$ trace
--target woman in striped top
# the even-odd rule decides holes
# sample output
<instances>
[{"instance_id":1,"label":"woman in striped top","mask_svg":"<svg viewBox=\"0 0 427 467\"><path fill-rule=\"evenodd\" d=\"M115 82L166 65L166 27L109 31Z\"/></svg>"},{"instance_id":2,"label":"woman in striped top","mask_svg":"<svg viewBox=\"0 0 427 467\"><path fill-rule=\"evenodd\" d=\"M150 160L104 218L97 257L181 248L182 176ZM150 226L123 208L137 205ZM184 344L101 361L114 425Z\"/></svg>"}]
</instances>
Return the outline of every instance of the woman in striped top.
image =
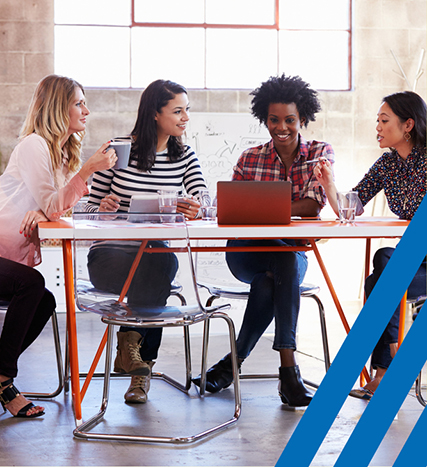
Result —
<instances>
[{"instance_id":1,"label":"woman in striped top","mask_svg":"<svg viewBox=\"0 0 427 467\"><path fill-rule=\"evenodd\" d=\"M138 193L155 193L159 190L175 190L185 195L186 203L179 203L177 210L190 219L197 217L200 207L196 196L206 185L197 157L190 147L183 144L182 139L189 117L189 104L186 88L170 81L158 80L150 84L142 94L136 122L131 134L132 144L130 160L127 168L97 172L94 177L86 210L104 212L128 212L132 195ZM125 401L131 403L146 403L150 383L151 371L161 342L162 328L143 329L122 327L118 333L118 345L114 368L115 372L132 374L131 384L125 395ZM128 303L142 306L164 306L170 294L170 287L178 268L177 258L171 252L152 255L143 255L128 292ZM120 293L139 246L139 242L126 242L112 241L96 243L91 249L88 256L88 268L91 281L97 288L115 293ZM149 242L153 246L166 246L161 242Z\"/></svg>"}]
</instances>

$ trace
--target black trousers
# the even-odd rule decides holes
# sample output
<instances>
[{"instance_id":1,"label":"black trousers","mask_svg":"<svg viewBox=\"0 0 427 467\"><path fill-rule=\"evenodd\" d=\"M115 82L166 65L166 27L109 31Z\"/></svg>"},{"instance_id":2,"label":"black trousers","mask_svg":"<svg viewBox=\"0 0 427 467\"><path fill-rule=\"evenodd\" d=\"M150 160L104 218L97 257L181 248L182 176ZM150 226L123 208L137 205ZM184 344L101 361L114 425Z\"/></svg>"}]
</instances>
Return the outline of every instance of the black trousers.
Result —
<instances>
[{"instance_id":1,"label":"black trousers","mask_svg":"<svg viewBox=\"0 0 427 467\"><path fill-rule=\"evenodd\" d=\"M0 338L0 374L13 378L17 376L18 370L18 359L24 350L29 347L39 335L55 310L56 304L53 294L45 288L45 281L40 272L28 266L0 257L0 299L9 302Z\"/></svg>"},{"instance_id":2,"label":"black trousers","mask_svg":"<svg viewBox=\"0 0 427 467\"><path fill-rule=\"evenodd\" d=\"M391 363L392 359L390 352L390 344L398 342L398 335L400 312L400 304L396 309L391 319L372 353L371 364L374 369L380 368L387 369ZM388 247L379 249L375 254L373 261L374 266L373 273L365 280L365 290L367 297L369 296L391 257L395 249ZM415 298L426 294L426 260L424 259L411 283L408 288L408 298Z\"/></svg>"}]
</instances>

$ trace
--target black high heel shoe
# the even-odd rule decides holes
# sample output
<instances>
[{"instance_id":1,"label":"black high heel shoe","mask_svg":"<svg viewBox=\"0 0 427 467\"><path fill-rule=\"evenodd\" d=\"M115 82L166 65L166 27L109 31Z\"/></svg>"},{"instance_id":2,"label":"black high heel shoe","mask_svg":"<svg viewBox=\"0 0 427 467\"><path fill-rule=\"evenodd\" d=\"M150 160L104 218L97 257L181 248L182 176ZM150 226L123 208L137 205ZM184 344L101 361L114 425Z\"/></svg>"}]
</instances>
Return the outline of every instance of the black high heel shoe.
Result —
<instances>
[{"instance_id":1,"label":"black high heel shoe","mask_svg":"<svg viewBox=\"0 0 427 467\"><path fill-rule=\"evenodd\" d=\"M279 386L279 394L283 404L292 407L299 407L308 406L314 396L305 386L302 380L298 366L291 367L279 367L279 377L280 381Z\"/></svg>"},{"instance_id":2,"label":"black high heel shoe","mask_svg":"<svg viewBox=\"0 0 427 467\"><path fill-rule=\"evenodd\" d=\"M214 393L218 392L222 389L226 388L230 386L233 380L232 364L231 362L230 353L206 371L206 390L209 392ZM200 387L201 381L201 375L199 375L191 380L196 386ZM238 365L239 371L242 363L243 362L239 362Z\"/></svg>"},{"instance_id":3,"label":"black high heel shoe","mask_svg":"<svg viewBox=\"0 0 427 467\"><path fill-rule=\"evenodd\" d=\"M13 379L11 378L7 380L0 383L0 402L5 412L7 410L6 405L14 399L21 394L17 388L13 384ZM33 403L30 402L18 411L18 413L14 416L18 418L33 418L41 416L46 413L43 411L27 415L27 412L31 409L35 407Z\"/></svg>"}]
</instances>

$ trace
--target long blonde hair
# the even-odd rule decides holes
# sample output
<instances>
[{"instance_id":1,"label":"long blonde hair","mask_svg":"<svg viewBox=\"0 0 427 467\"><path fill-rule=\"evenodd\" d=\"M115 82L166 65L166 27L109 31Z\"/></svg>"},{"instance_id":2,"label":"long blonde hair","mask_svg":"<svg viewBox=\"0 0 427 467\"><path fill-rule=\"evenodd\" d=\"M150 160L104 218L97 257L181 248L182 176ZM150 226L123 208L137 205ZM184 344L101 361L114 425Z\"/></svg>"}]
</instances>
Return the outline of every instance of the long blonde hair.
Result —
<instances>
[{"instance_id":1,"label":"long blonde hair","mask_svg":"<svg viewBox=\"0 0 427 467\"><path fill-rule=\"evenodd\" d=\"M63 154L61 147L61 143L67 135L70 123L69 114L69 109L75 98L75 91L77 87L84 91L82 85L70 78L52 74L45 77L38 84L29 107L26 118L22 127L19 137L21 139L33 133L35 133L43 138L46 142L49 148L52 164L54 170L62 165ZM85 133L85 131L73 133L67 140L64 146L67 152L68 158L68 163L70 171L75 172L79 169L81 162L81 142Z\"/></svg>"}]
</instances>

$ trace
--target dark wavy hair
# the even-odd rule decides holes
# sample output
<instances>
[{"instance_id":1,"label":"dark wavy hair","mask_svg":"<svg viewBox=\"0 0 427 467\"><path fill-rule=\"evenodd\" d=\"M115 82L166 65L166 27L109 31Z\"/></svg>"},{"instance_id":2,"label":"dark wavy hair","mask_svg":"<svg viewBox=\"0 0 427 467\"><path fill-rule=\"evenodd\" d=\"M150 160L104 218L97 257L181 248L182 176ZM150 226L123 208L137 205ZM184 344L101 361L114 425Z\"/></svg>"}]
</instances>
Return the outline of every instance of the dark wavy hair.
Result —
<instances>
[{"instance_id":1,"label":"dark wavy hair","mask_svg":"<svg viewBox=\"0 0 427 467\"><path fill-rule=\"evenodd\" d=\"M318 97L317 91L310 89L310 85L304 81L298 76L287 76L283 74L280 76L272 76L249 94L253 96L251 112L263 125L267 123L269 105L272 103L296 104L300 118L305 119L304 124L306 127L310 121L315 121L315 114L321 110L321 106Z\"/></svg>"},{"instance_id":2,"label":"dark wavy hair","mask_svg":"<svg viewBox=\"0 0 427 467\"><path fill-rule=\"evenodd\" d=\"M388 104L393 112L397 115L401 123L405 123L409 118L413 119L415 123L413 128L410 132L412 141L415 146L425 148L426 146L426 138L427 124L426 126L427 110L426 103L419 95L414 92L408 91L404 91L391 94L384 97L382 101Z\"/></svg>"},{"instance_id":3,"label":"dark wavy hair","mask_svg":"<svg viewBox=\"0 0 427 467\"><path fill-rule=\"evenodd\" d=\"M157 143L157 126L155 118L157 112L161 112L162 108L166 106L177 94L187 93L187 90L182 86L174 82L167 80L156 80L149 85L142 93L138 110L137 120L131 134L133 140L131 154L132 159L136 160L138 169L144 171L149 171L155 163ZM180 158L184 152L184 145L181 137L170 136L167 144L168 156L172 162Z\"/></svg>"}]
</instances>

